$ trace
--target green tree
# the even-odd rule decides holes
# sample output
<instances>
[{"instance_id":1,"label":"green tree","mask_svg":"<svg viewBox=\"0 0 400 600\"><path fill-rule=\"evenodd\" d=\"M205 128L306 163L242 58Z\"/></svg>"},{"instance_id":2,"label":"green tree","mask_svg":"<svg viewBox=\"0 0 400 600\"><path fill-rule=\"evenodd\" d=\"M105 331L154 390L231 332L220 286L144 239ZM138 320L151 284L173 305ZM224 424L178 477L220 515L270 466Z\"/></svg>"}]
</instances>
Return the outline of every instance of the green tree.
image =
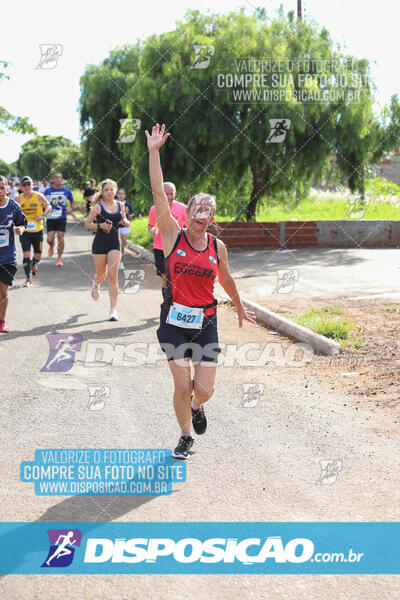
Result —
<instances>
[{"instance_id":1,"label":"green tree","mask_svg":"<svg viewBox=\"0 0 400 600\"><path fill-rule=\"evenodd\" d=\"M10 177L11 176L15 173L15 170L12 165L5 162L4 160L0 159L0 175L2 175L6 177Z\"/></svg>"},{"instance_id":2,"label":"green tree","mask_svg":"<svg viewBox=\"0 0 400 600\"><path fill-rule=\"evenodd\" d=\"M122 150L123 144L117 143L120 136L120 119L125 119L128 115L123 109L121 103L124 97L134 94L135 81L139 72L140 42L133 45L126 45L111 51L110 56L99 65L88 65L80 81L81 88L80 107L80 120L83 131L83 146L85 150L90 175L100 180L108 176L118 181L122 185L129 188L133 181L130 166L124 160Z\"/></svg>"},{"instance_id":3,"label":"green tree","mask_svg":"<svg viewBox=\"0 0 400 600\"><path fill-rule=\"evenodd\" d=\"M183 23L178 23L174 31L149 37L144 44L140 59L141 74L133 94L124 98L123 105L128 115L142 120L144 130L156 122L165 122L172 135L163 152L163 164L166 176L191 194L201 189L227 197L233 194L238 205L237 213L244 219L253 219L261 198L292 194L297 189L301 195L306 194L313 178L320 176L332 153L337 153L339 167L351 186L361 187L364 175L361 165L377 157L384 146L377 144L379 136L391 143L386 137L388 124L379 124L372 111L373 97L369 84L364 82L368 71L368 61L358 61L344 73L349 76L343 89L345 93L352 89L351 73L355 74L361 83L359 101L353 102L337 98L323 102L306 102L292 97L271 103L253 102L248 98L232 102L232 92L218 91L214 81L219 72L229 72L241 57L274 57L287 66L280 74L288 79L281 84L283 90L309 91L309 85L295 73L293 83L289 80L288 58L345 59L334 48L327 30L312 23L296 21L292 12L285 16L282 11L278 19L271 22L260 9L251 18L240 12L227 15L203 15L191 10ZM141 134L139 142L125 147L126 157L132 160L138 191L148 193L147 159L145 149L146 139ZM193 69L193 43L216 46L209 68ZM283 144L267 143L271 131L269 119L290 119L291 125ZM245 200L237 190L248 190L249 176L252 180L249 195ZM398 104L395 100L389 115L397 118ZM392 122L392 139L396 137L397 125ZM310 68L310 75L316 75L316 66ZM327 70L326 75L334 78L335 72ZM365 149L359 152L360 141Z\"/></svg>"},{"instance_id":4,"label":"green tree","mask_svg":"<svg viewBox=\"0 0 400 600\"><path fill-rule=\"evenodd\" d=\"M29 121L27 117L19 117L11 115L5 108L0 106L0 134L4 134L6 130L24 134L36 133L36 129ZM9 79L9 76L4 73L5 72L0 71L0 80L5 79ZM6 61L0 60L0 67L5 68L10 64ZM5 130L1 127L4 126Z\"/></svg>"},{"instance_id":5,"label":"green tree","mask_svg":"<svg viewBox=\"0 0 400 600\"><path fill-rule=\"evenodd\" d=\"M66 150L73 149L74 145L72 141L62 136L52 136L47 135L43 136L38 136L30 140L23 145L16 163L17 171L22 175L28 175L35 179L41 180L49 178L54 170L54 162L61 151Z\"/></svg>"},{"instance_id":6,"label":"green tree","mask_svg":"<svg viewBox=\"0 0 400 600\"><path fill-rule=\"evenodd\" d=\"M165 122L172 135L163 151L163 166L166 178L176 183L181 197L189 196L200 190L216 194L220 213L239 219L253 219L261 202L281 201L295 195L299 198L307 194L312 180L318 179L329 164L333 154L337 157L338 175L354 190L362 191L369 167L398 142L400 127L400 105L396 96L378 117L373 111L373 85L368 81L369 69L368 61L346 56L334 48L328 31L315 23L295 20L293 12L284 15L283 9L275 20L268 19L265 10L257 9L252 17L246 16L243 11L226 15L204 15L197 11L189 11L183 22L178 22L174 31L149 37L143 43L116 49L100 66L89 66L81 80L81 121L90 172L98 178L110 176L129 189L127 181L132 182L139 198L138 209L143 211L153 202L148 177L147 154L144 130L157 122ZM316 79L318 66L311 64L308 73L315 78L306 82L299 72L291 71L288 60L317 59L354 61L354 65L342 66L345 82L340 85L344 95L321 102L310 102L291 95L268 103L255 97L259 89L254 81L246 90L248 95L234 98L232 90L218 90L218 75L238 70L241 57L265 58L272 57L284 66L279 71L281 91L300 93L326 89L326 84ZM133 143L117 143L120 132L120 119L140 120L141 127ZM285 143L271 143L271 119L279 120L287 129ZM354 102L348 98L353 91L355 77L360 97ZM325 70L326 78L338 78L333 67ZM197 68L204 57L211 59L208 68ZM207 47L199 54L195 46Z\"/></svg>"},{"instance_id":7,"label":"green tree","mask_svg":"<svg viewBox=\"0 0 400 600\"><path fill-rule=\"evenodd\" d=\"M83 149L80 144L69 146L65 146L61 147L52 162L52 172L61 172L64 178L70 186L77 187L81 189L85 186L85 182L87 178L87 166Z\"/></svg>"},{"instance_id":8,"label":"green tree","mask_svg":"<svg viewBox=\"0 0 400 600\"><path fill-rule=\"evenodd\" d=\"M337 127L336 153L339 172L350 188L352 192L359 192L364 197L366 183L373 173L373 166L380 162L384 154L391 151L398 144L400 137L400 106L397 95L391 97L390 105L384 108L379 116L374 115L371 97L363 104L352 107L338 120ZM356 128L357 136L353 135Z\"/></svg>"}]
</instances>

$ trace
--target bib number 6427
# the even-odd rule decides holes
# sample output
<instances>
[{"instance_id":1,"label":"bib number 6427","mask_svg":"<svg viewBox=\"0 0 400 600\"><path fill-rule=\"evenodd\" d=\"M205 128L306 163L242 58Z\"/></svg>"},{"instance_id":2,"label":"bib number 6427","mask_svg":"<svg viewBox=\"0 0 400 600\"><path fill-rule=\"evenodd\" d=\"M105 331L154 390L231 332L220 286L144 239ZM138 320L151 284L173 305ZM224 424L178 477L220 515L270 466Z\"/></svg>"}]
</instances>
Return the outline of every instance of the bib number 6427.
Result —
<instances>
[{"instance_id":1,"label":"bib number 6427","mask_svg":"<svg viewBox=\"0 0 400 600\"><path fill-rule=\"evenodd\" d=\"M166 321L169 324L184 328L197 329L201 329L204 316L204 309L195 307L187 307L174 302L169 311Z\"/></svg>"}]
</instances>

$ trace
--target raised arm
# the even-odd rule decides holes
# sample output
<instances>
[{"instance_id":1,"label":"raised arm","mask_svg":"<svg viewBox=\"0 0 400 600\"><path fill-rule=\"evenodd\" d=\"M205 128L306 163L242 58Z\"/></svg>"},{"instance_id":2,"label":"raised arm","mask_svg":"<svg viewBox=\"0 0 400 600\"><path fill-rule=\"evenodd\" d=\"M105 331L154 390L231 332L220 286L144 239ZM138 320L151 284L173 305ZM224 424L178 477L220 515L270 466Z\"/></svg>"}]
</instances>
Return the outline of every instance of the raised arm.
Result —
<instances>
[{"instance_id":1,"label":"raised arm","mask_svg":"<svg viewBox=\"0 0 400 600\"><path fill-rule=\"evenodd\" d=\"M163 186L163 177L160 160L159 150L163 145L170 134L165 132L165 124L160 127L157 123L152 129L151 136L147 130L145 132L147 139L149 154L149 169L151 186L156 212L156 222L162 236L165 256L170 253L176 240L179 230L179 226L171 214L169 204Z\"/></svg>"}]
</instances>

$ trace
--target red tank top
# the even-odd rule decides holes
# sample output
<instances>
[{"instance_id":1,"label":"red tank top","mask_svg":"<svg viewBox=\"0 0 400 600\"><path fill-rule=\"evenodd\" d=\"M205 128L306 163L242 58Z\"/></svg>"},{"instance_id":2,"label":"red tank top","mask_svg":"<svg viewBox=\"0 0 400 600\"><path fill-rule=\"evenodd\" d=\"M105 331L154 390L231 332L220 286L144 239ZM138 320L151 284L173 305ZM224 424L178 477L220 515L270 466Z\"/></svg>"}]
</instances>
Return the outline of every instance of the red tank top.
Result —
<instances>
[{"instance_id":1,"label":"red tank top","mask_svg":"<svg viewBox=\"0 0 400 600\"><path fill-rule=\"evenodd\" d=\"M189 244L184 231L181 229L173 249L165 259L167 285L165 301L161 306L168 310L173 301L192 308L194 306L203 307L211 304L215 304L205 310L205 317L214 314L216 302L213 293L219 260L218 255L216 238L208 233L207 238L207 247L202 251L197 251Z\"/></svg>"}]
</instances>

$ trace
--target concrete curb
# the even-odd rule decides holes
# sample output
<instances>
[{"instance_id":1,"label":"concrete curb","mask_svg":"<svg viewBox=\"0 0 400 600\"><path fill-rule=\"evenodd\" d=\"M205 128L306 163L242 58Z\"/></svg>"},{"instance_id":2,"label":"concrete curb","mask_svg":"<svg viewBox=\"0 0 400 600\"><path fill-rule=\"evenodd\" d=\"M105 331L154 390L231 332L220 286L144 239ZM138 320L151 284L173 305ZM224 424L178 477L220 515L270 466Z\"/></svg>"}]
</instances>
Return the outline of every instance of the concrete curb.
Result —
<instances>
[{"instance_id":1,"label":"concrete curb","mask_svg":"<svg viewBox=\"0 0 400 600\"><path fill-rule=\"evenodd\" d=\"M130 243L128 247L128 249L129 249L133 251L144 259L154 264L155 263L154 254L143 247L134 243Z\"/></svg>"},{"instance_id":2,"label":"concrete curb","mask_svg":"<svg viewBox=\"0 0 400 600\"><path fill-rule=\"evenodd\" d=\"M311 345L314 350L320 354L325 355L332 355L342 353L341 345L329 339L322 335L316 333L307 328L296 323L252 301L242 297L241 299L244 306L255 313L258 321L289 338L297 342L302 342Z\"/></svg>"},{"instance_id":3,"label":"concrete curb","mask_svg":"<svg viewBox=\"0 0 400 600\"><path fill-rule=\"evenodd\" d=\"M294 322L246 298L242 297L241 299L245 307L255 312L258 321L289 338L297 342L302 342L311 345L314 350L322 355L334 355L342 352L341 346L337 343L319 334L315 333L309 329ZM139 245L132 243L127 247L136 253L146 260L154 264L154 256L151 252ZM215 294L219 303L230 302L230 299L224 295Z\"/></svg>"}]
</instances>

